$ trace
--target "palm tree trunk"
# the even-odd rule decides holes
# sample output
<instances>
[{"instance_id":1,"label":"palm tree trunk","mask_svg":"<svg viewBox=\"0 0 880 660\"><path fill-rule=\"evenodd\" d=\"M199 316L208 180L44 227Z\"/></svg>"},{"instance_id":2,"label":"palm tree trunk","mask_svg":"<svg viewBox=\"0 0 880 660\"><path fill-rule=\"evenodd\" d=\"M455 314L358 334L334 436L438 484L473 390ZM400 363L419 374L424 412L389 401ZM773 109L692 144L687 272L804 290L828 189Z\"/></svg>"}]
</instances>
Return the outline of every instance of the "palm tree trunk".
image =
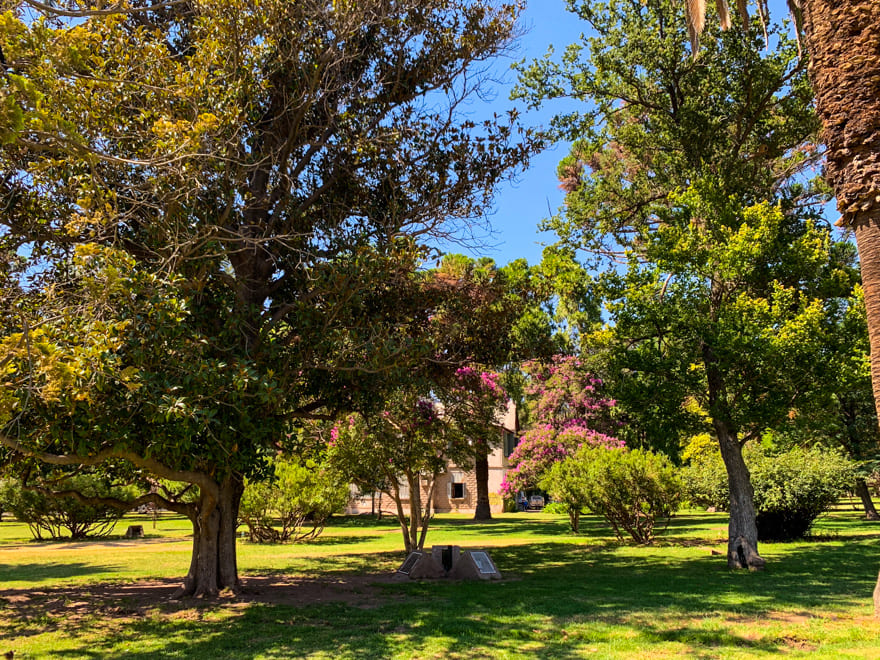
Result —
<instances>
[{"instance_id":1,"label":"palm tree trunk","mask_svg":"<svg viewBox=\"0 0 880 660\"><path fill-rule=\"evenodd\" d=\"M880 3L875 0L808 0L803 3L805 41L810 55L809 72L816 96L817 112L822 122L827 161L826 175L834 191L841 216L840 224L854 230L859 251L867 311L872 360L872 377L875 401L880 403L880 92Z\"/></svg>"},{"instance_id":2,"label":"palm tree trunk","mask_svg":"<svg viewBox=\"0 0 880 660\"><path fill-rule=\"evenodd\" d=\"M803 5L805 41L810 54L810 75L816 96L816 107L823 126L823 141L826 147L828 181L834 190L843 225L854 229L860 258L872 360L871 369L875 403L880 417L880 92L880 3L875 0L807 0ZM874 595L875 615L880 617L880 575Z\"/></svg>"}]
</instances>

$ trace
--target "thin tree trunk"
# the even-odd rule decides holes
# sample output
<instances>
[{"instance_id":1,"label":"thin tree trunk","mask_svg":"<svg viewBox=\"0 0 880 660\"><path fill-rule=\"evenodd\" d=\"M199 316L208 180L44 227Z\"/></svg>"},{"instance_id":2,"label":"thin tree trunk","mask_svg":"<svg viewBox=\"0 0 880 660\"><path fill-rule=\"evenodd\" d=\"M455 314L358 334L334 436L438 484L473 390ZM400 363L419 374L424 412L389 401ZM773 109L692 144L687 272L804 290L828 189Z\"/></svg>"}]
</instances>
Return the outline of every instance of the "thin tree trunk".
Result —
<instances>
[{"instance_id":1,"label":"thin tree trunk","mask_svg":"<svg viewBox=\"0 0 880 660\"><path fill-rule=\"evenodd\" d=\"M433 513L432 509L433 499L436 484L437 476L435 473L431 478L427 494L424 513L422 516L422 522L421 531L418 543L418 549L420 550L424 548L424 546L428 529Z\"/></svg>"},{"instance_id":2,"label":"thin tree trunk","mask_svg":"<svg viewBox=\"0 0 880 660\"><path fill-rule=\"evenodd\" d=\"M858 478L856 481L856 493L861 499L865 512L865 518L868 520L880 520L880 518L872 500L865 478Z\"/></svg>"},{"instance_id":3,"label":"thin tree trunk","mask_svg":"<svg viewBox=\"0 0 880 660\"><path fill-rule=\"evenodd\" d=\"M475 462L476 498L474 520L478 520L483 521L492 519L489 495L489 464L488 457L489 449L487 444L483 441L478 441L476 449Z\"/></svg>"},{"instance_id":4,"label":"thin tree trunk","mask_svg":"<svg viewBox=\"0 0 880 660\"><path fill-rule=\"evenodd\" d=\"M421 503L420 478L417 473L414 477L407 475L408 482L410 490L410 511L409 542L411 551L417 551L422 549L418 545L418 540L421 523Z\"/></svg>"}]
</instances>

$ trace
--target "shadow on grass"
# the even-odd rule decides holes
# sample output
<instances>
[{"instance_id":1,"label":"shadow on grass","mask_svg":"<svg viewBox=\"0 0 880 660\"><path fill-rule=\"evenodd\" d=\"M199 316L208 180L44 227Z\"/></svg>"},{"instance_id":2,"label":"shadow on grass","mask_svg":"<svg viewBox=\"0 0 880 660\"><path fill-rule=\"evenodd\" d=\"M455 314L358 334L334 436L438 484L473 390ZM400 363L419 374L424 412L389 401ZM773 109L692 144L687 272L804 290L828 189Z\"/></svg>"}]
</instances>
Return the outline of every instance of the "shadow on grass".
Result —
<instances>
[{"instance_id":1,"label":"shadow on grass","mask_svg":"<svg viewBox=\"0 0 880 660\"><path fill-rule=\"evenodd\" d=\"M728 650L745 648L764 653L781 653L789 650L784 639L751 634L728 621L759 621L769 613L782 612L805 618L869 603L876 574L878 540L874 536L841 543L764 544L769 568L761 573L727 571L723 557L703 555L692 549L623 548L572 543L548 543L492 548L493 558L508 580L488 583L433 581L376 585L363 593L353 593L342 602L297 604L296 594L286 603L252 603L246 608L226 608L220 617L141 617L127 624L118 635L97 635L82 628L77 634L89 635L91 648L70 652L70 656L102 658L118 653L120 640L151 640L148 649L129 644L125 649L126 658L142 659L166 656L229 658L306 656L312 654L337 658L446 655L462 657L523 656L565 658L581 657L597 644L613 644L616 650L632 648L634 653L656 643L683 644L682 652L695 657L721 657ZM396 553L381 553L387 557L349 555L348 571L367 572L379 562L388 563ZM711 630L699 624L707 617L714 617L720 627Z\"/></svg>"},{"instance_id":2,"label":"shadow on grass","mask_svg":"<svg viewBox=\"0 0 880 660\"><path fill-rule=\"evenodd\" d=\"M12 581L31 581L35 583L42 583L53 580L78 577L109 572L113 567L91 564L66 562L62 563L41 563L0 565L0 583Z\"/></svg>"}]
</instances>

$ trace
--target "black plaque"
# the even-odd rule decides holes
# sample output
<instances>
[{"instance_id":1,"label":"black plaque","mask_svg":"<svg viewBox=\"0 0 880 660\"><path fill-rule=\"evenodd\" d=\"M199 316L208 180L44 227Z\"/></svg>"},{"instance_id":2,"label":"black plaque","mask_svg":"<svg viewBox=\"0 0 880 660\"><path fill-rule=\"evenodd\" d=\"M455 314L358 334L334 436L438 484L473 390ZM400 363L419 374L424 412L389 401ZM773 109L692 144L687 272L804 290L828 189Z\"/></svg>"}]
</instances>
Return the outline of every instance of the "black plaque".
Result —
<instances>
[{"instance_id":1,"label":"black plaque","mask_svg":"<svg viewBox=\"0 0 880 660\"><path fill-rule=\"evenodd\" d=\"M483 574L495 574L497 571L487 553L482 551L471 551L471 556L480 573Z\"/></svg>"},{"instance_id":2,"label":"black plaque","mask_svg":"<svg viewBox=\"0 0 880 660\"><path fill-rule=\"evenodd\" d=\"M412 552L406 559L403 564L398 570L398 572L408 575L412 570L423 555L423 553L419 552Z\"/></svg>"}]
</instances>

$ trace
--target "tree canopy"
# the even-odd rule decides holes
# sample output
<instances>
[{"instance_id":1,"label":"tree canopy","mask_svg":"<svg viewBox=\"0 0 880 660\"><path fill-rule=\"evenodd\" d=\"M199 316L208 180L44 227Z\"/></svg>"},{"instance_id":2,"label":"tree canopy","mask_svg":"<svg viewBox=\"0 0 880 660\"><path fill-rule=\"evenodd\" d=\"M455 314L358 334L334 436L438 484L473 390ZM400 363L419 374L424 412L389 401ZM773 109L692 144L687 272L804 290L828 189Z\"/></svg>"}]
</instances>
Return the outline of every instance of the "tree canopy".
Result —
<instances>
[{"instance_id":1,"label":"tree canopy","mask_svg":"<svg viewBox=\"0 0 880 660\"><path fill-rule=\"evenodd\" d=\"M0 18L0 43L6 64L0 79L0 194L3 259L3 337L8 353L0 413L0 440L17 455L64 465L121 464L197 486L201 499L192 503L161 502L191 516L195 531L193 561L184 592L205 595L238 584L234 552L235 519L244 478L260 479L295 419L334 416L342 409L379 403L381 391L416 363L455 362L468 350L436 354L417 338L431 326L434 310L461 292L421 272L429 238L448 237L486 212L497 183L526 159L536 143L509 116L475 124L459 108L483 84L481 66L506 48L514 34L519 3L473 3L466 0L242 3L205 0L96 10L59 3L14 2Z\"/></svg>"}]
</instances>

